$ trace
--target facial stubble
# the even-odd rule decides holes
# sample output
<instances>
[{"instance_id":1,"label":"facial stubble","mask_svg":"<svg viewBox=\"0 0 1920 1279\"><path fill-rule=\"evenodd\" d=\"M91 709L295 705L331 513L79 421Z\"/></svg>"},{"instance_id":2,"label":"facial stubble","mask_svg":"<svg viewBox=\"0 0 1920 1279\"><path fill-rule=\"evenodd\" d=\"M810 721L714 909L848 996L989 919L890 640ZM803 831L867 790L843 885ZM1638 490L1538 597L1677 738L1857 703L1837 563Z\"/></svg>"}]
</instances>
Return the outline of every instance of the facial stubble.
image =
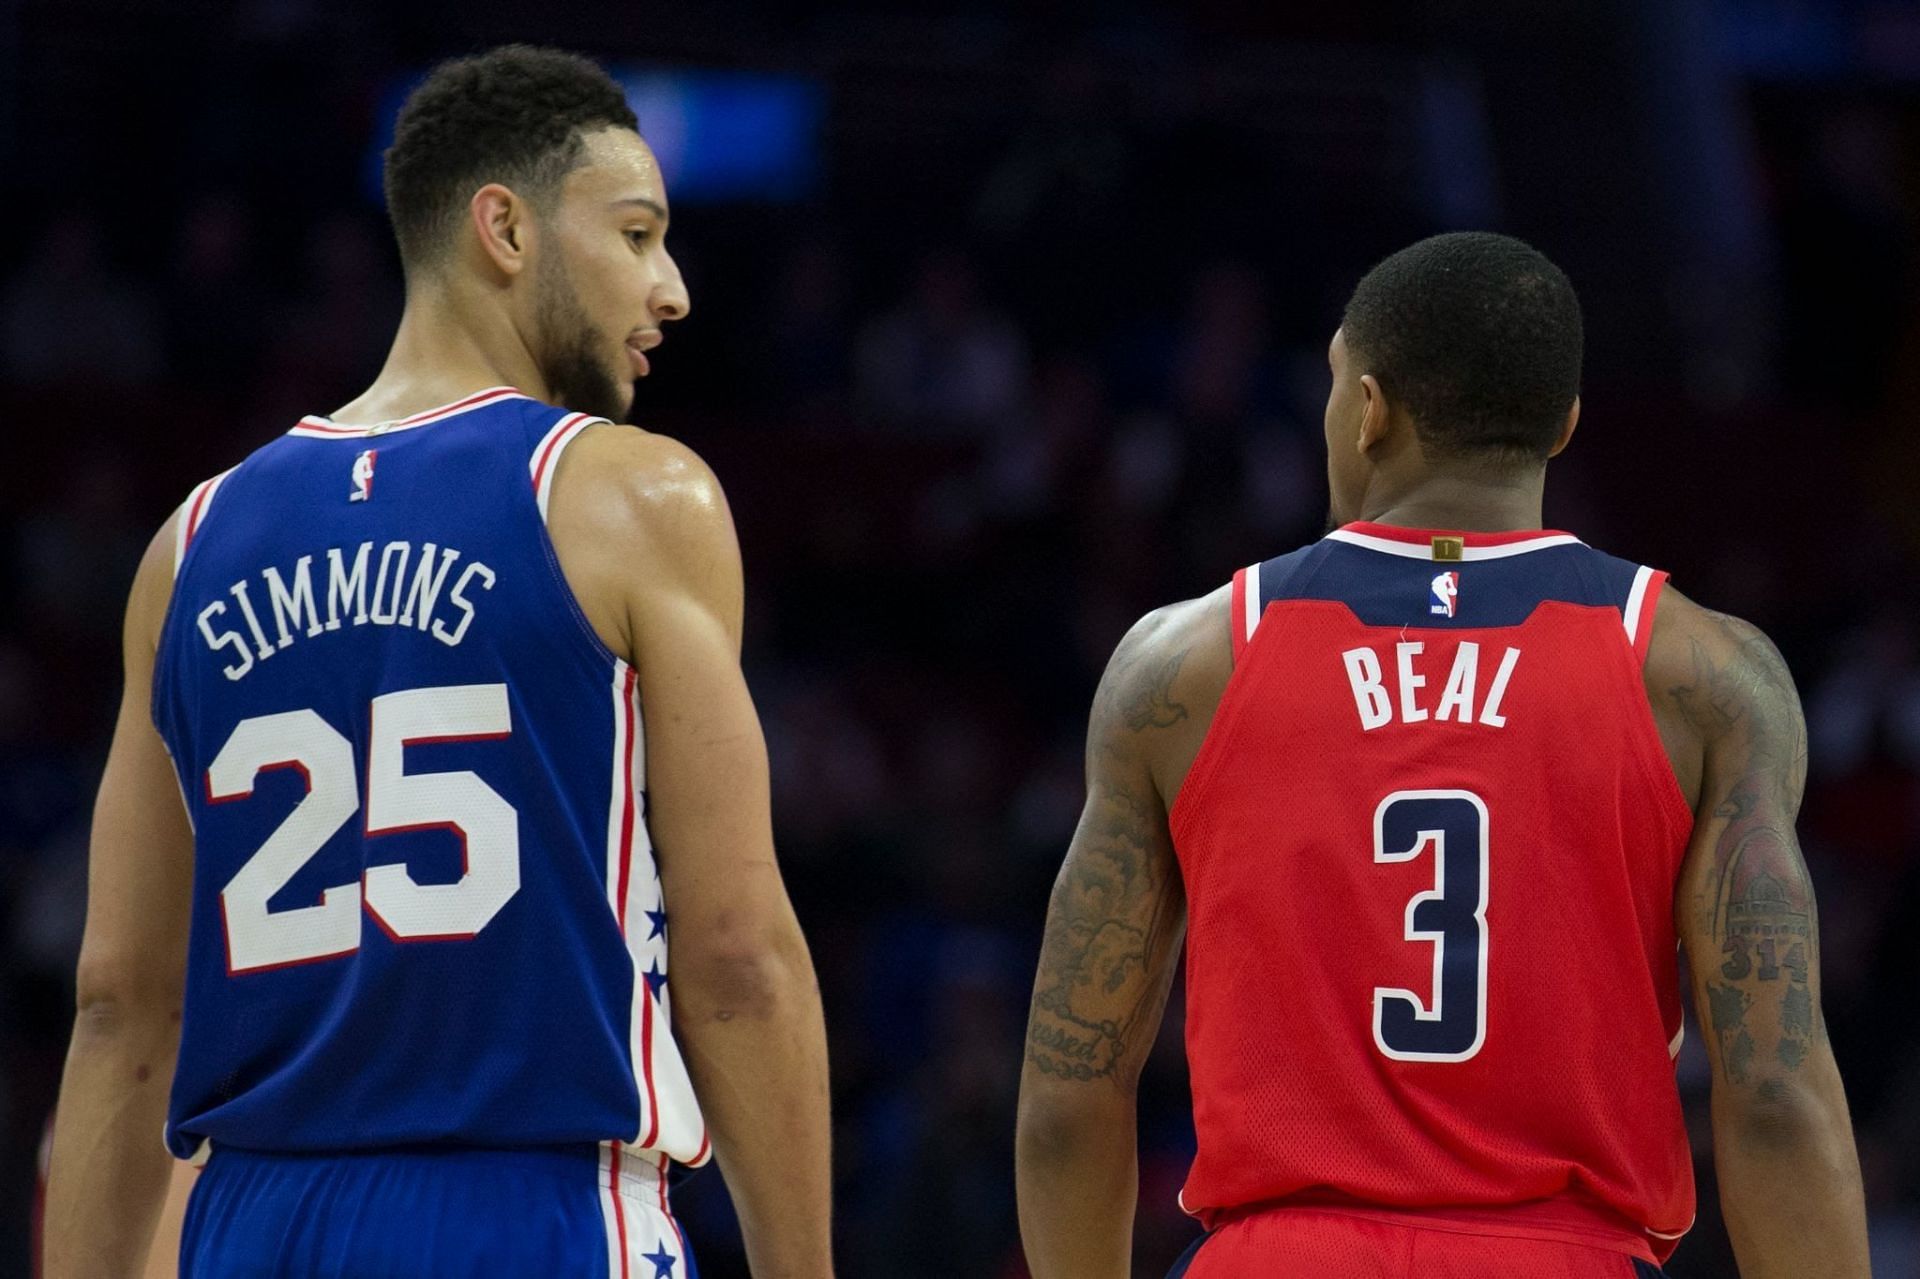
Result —
<instances>
[{"instance_id":1,"label":"facial stubble","mask_svg":"<svg viewBox=\"0 0 1920 1279\"><path fill-rule=\"evenodd\" d=\"M541 265L538 304L539 335L545 349L537 357L551 400L574 411L619 422L626 417L632 402L632 384L608 369L603 353L610 347L606 335L591 321L579 299L563 255L557 251Z\"/></svg>"}]
</instances>

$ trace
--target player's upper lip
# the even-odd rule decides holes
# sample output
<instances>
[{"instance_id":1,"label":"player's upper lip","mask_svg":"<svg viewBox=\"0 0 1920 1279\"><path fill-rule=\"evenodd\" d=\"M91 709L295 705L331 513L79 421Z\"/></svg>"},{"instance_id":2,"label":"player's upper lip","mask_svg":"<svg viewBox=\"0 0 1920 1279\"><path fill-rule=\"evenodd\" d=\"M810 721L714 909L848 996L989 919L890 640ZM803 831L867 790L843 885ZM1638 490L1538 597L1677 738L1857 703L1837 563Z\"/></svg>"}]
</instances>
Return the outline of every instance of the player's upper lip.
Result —
<instances>
[{"instance_id":1,"label":"player's upper lip","mask_svg":"<svg viewBox=\"0 0 1920 1279\"><path fill-rule=\"evenodd\" d=\"M643 353L656 348L664 341L664 335L659 329L649 329L634 332L627 340L628 345Z\"/></svg>"}]
</instances>

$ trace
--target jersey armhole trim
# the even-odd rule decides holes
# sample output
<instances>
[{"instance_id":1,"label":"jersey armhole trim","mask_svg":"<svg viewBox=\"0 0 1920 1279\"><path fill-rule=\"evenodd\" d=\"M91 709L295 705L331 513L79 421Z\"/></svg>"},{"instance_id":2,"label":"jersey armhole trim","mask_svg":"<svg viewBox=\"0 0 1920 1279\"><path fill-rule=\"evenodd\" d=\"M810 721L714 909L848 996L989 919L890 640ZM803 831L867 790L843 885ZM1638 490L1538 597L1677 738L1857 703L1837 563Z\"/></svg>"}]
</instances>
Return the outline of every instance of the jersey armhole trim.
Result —
<instances>
[{"instance_id":1,"label":"jersey armhole trim","mask_svg":"<svg viewBox=\"0 0 1920 1279\"><path fill-rule=\"evenodd\" d=\"M1668 574L1642 565L1636 572L1633 583L1623 607L1623 623L1626 637L1635 654L1637 666L1643 668L1648 657L1651 637L1659 596L1668 578Z\"/></svg>"},{"instance_id":2,"label":"jersey armhole trim","mask_svg":"<svg viewBox=\"0 0 1920 1279\"><path fill-rule=\"evenodd\" d=\"M1194 809L1227 747L1223 744L1234 730L1244 698L1239 687L1260 672L1239 659L1249 642L1246 636L1259 621L1258 564L1234 574L1230 614L1230 633L1236 658L1199 747L1177 792L1167 799L1167 824L1178 857L1182 831L1191 821L1187 815Z\"/></svg>"},{"instance_id":3,"label":"jersey armhole trim","mask_svg":"<svg viewBox=\"0 0 1920 1279\"><path fill-rule=\"evenodd\" d=\"M1246 647L1251 641L1260 619L1261 605L1260 564L1256 563L1236 572L1232 580L1230 613L1233 658L1237 666Z\"/></svg>"},{"instance_id":4,"label":"jersey armhole trim","mask_svg":"<svg viewBox=\"0 0 1920 1279\"><path fill-rule=\"evenodd\" d=\"M562 453L585 428L608 420L579 413L570 413L559 419L535 448L529 460L529 473L540 517L543 523L547 522L550 496Z\"/></svg>"},{"instance_id":5,"label":"jersey armhole trim","mask_svg":"<svg viewBox=\"0 0 1920 1279\"><path fill-rule=\"evenodd\" d=\"M193 538L204 523L213 499L218 489L235 468L230 468L195 487L180 507L175 529L175 541L173 565L176 578Z\"/></svg>"}]
</instances>

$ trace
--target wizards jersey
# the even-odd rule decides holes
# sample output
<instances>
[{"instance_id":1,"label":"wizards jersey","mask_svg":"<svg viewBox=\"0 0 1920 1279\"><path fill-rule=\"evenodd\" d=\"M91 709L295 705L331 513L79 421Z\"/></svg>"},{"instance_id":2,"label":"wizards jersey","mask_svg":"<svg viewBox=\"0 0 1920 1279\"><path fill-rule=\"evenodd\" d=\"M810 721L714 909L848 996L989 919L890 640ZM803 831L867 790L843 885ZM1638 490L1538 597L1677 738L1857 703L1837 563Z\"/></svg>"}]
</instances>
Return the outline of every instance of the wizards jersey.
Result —
<instances>
[{"instance_id":1,"label":"wizards jersey","mask_svg":"<svg viewBox=\"0 0 1920 1279\"><path fill-rule=\"evenodd\" d=\"M1663 1258L1693 1219L1692 1170L1671 1063L1682 1033L1673 894L1693 823L1653 722L1641 675L1663 574L1606 556L1564 533L1447 534L1354 523L1301 550L1241 571L1232 588L1234 671L1170 818L1189 903L1187 1028L1198 1150L1181 1202L1211 1226L1253 1206L1316 1205L1443 1215L1592 1240Z\"/></svg>"},{"instance_id":2,"label":"wizards jersey","mask_svg":"<svg viewBox=\"0 0 1920 1279\"><path fill-rule=\"evenodd\" d=\"M195 873L183 1033L169 1111L168 1143L183 1158L204 1144L263 1152L325 1152L440 1145L507 1147L600 1144L609 1186L618 1182L622 1155L699 1164L709 1155L706 1131L669 1026L666 907L645 823L644 736L634 670L597 639L564 581L544 520L560 454L592 421L500 387L407 419L365 428L312 417L192 494L178 516L176 579L156 661L153 715L177 768L195 835Z\"/></svg>"}]
</instances>

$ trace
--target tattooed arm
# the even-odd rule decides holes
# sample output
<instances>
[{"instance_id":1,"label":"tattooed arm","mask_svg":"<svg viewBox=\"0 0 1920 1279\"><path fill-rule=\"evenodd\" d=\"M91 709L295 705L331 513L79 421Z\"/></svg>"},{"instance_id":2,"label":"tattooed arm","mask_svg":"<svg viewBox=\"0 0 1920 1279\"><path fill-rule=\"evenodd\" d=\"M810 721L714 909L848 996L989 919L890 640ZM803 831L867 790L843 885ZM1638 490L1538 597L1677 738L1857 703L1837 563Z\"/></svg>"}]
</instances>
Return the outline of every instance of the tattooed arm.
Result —
<instances>
[{"instance_id":1,"label":"tattooed arm","mask_svg":"<svg viewBox=\"0 0 1920 1279\"><path fill-rule=\"evenodd\" d=\"M1862 1186L1845 1097L1820 1010L1819 937L1813 892L1794 829L1806 777L1806 736L1799 701L1785 664L1766 637L1745 622L1700 608L1669 590L1660 606L1647 678L1669 747L1684 741L1682 785L1698 780L1694 836L1675 896L1676 925L1689 957L1695 1007L1713 1066L1712 1113L1715 1153L1724 1216L1745 1279L1816 1275L1845 1279L1869 1275Z\"/></svg>"},{"instance_id":2,"label":"tattooed arm","mask_svg":"<svg viewBox=\"0 0 1920 1279\"><path fill-rule=\"evenodd\" d=\"M1167 825L1168 811L1209 723L1230 667L1227 599L1217 595L1158 611L1135 626L1117 649L1096 695L1087 743L1087 802L1053 891L1030 1014L1017 1133L1017 1184L1022 1237L1034 1279L1115 1279L1127 1275L1137 1184L1135 1089L1160 1024L1185 930L1185 899Z\"/></svg>"}]
</instances>

